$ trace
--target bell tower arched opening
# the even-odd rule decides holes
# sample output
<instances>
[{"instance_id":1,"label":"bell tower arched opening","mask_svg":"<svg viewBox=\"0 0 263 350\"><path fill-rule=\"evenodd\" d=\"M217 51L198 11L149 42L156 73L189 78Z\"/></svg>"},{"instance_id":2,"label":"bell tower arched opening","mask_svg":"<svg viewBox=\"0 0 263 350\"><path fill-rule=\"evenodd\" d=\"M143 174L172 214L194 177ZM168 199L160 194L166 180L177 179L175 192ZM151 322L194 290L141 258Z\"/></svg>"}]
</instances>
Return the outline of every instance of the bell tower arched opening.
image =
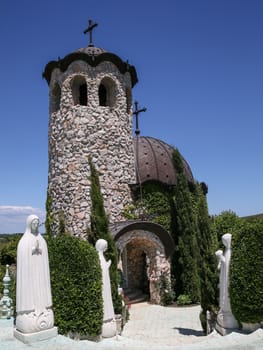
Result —
<instances>
[{"instance_id":1,"label":"bell tower arched opening","mask_svg":"<svg viewBox=\"0 0 263 350\"><path fill-rule=\"evenodd\" d=\"M99 105L102 106L114 107L114 106L116 102L116 85L114 81L110 78L108 77L104 77L106 78L103 78L99 86L98 92L99 96Z\"/></svg>"},{"instance_id":2,"label":"bell tower arched opening","mask_svg":"<svg viewBox=\"0 0 263 350\"><path fill-rule=\"evenodd\" d=\"M87 90L87 84L85 78L82 76L75 76L72 81L71 83L72 91L73 104L76 105L80 105L87 106L88 101Z\"/></svg>"}]
</instances>

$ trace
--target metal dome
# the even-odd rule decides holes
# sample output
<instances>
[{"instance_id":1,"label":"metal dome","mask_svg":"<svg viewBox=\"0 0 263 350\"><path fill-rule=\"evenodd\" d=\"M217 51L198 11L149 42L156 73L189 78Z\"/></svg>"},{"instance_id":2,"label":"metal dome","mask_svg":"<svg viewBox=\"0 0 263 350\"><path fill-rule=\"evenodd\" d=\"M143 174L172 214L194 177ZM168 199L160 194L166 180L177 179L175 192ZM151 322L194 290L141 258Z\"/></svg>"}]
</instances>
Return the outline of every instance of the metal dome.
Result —
<instances>
[{"instance_id":1,"label":"metal dome","mask_svg":"<svg viewBox=\"0 0 263 350\"><path fill-rule=\"evenodd\" d=\"M176 173L173 165L172 158L172 153L174 148L161 140L150 137L146 137L136 136L133 141L134 145L136 161L136 165L137 183L143 183L149 181L157 181L167 185L176 185ZM190 167L183 157L184 168L187 178L189 182L194 182L194 180Z\"/></svg>"}]
</instances>

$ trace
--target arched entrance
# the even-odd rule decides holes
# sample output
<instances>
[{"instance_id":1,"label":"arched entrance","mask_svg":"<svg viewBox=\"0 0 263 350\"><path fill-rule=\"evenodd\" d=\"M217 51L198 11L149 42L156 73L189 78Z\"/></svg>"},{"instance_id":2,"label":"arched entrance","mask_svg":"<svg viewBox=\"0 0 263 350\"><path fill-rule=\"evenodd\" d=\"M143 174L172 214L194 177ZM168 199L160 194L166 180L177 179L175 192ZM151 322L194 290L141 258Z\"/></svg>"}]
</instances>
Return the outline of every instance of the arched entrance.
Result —
<instances>
[{"instance_id":1,"label":"arched entrance","mask_svg":"<svg viewBox=\"0 0 263 350\"><path fill-rule=\"evenodd\" d=\"M145 244L147 241L143 239L138 238L131 240L124 249L126 251L122 253L121 257L123 265L125 272L124 276L126 285L128 288L133 289L141 290L145 295L149 295L150 291L149 290L149 280L147 272L148 268L149 253L148 252Z\"/></svg>"},{"instance_id":2,"label":"arched entrance","mask_svg":"<svg viewBox=\"0 0 263 350\"><path fill-rule=\"evenodd\" d=\"M161 226L150 222L129 221L127 222L117 223L111 226L111 232L120 254L122 269L124 280L124 288L141 290L144 294L148 294L151 302L158 304L160 303L160 279L164 276L170 280L170 265L169 258L174 249L174 244L172 239L168 232Z\"/></svg>"}]
</instances>

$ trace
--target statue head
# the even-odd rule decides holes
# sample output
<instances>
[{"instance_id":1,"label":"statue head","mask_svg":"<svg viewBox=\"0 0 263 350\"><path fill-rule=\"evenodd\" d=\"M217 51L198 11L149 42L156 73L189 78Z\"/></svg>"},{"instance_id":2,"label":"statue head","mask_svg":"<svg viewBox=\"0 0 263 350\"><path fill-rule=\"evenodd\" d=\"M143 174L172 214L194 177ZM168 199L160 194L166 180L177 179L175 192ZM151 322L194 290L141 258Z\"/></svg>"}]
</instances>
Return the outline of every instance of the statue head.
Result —
<instances>
[{"instance_id":1,"label":"statue head","mask_svg":"<svg viewBox=\"0 0 263 350\"><path fill-rule=\"evenodd\" d=\"M38 234L40 232L38 231L39 225L39 220L38 216L34 215L30 215L27 217L26 224L26 233Z\"/></svg>"},{"instance_id":2,"label":"statue head","mask_svg":"<svg viewBox=\"0 0 263 350\"><path fill-rule=\"evenodd\" d=\"M231 244L231 242L232 234L228 233L224 234L222 237L222 241L224 245L226 248L230 248Z\"/></svg>"},{"instance_id":3,"label":"statue head","mask_svg":"<svg viewBox=\"0 0 263 350\"><path fill-rule=\"evenodd\" d=\"M95 245L96 250L99 252L105 252L107 250L108 246L108 245L107 241L103 239L99 239L99 241L98 239Z\"/></svg>"}]
</instances>

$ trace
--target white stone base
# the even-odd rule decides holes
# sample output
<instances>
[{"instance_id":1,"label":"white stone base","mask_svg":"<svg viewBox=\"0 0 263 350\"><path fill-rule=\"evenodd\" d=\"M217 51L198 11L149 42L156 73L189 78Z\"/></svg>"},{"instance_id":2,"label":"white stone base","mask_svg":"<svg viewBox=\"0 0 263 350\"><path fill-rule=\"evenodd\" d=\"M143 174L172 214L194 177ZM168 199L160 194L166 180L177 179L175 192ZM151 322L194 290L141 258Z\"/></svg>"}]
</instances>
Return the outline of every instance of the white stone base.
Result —
<instances>
[{"instance_id":1,"label":"white stone base","mask_svg":"<svg viewBox=\"0 0 263 350\"><path fill-rule=\"evenodd\" d=\"M102 337L105 338L110 338L116 336L117 332L116 325L116 323L114 319L110 320L112 321L107 322L103 322L102 329Z\"/></svg>"},{"instance_id":2,"label":"white stone base","mask_svg":"<svg viewBox=\"0 0 263 350\"><path fill-rule=\"evenodd\" d=\"M224 312L220 311L217 316L217 319L215 328L217 331L219 333L224 336L229 334L235 330L239 328L239 326L236 320L231 312Z\"/></svg>"},{"instance_id":3,"label":"white stone base","mask_svg":"<svg viewBox=\"0 0 263 350\"><path fill-rule=\"evenodd\" d=\"M54 327L49 329L33 333L23 333L19 331L16 328L14 331L14 337L20 341L26 344L30 344L36 342L46 340L57 336L58 332L57 327Z\"/></svg>"}]
</instances>

